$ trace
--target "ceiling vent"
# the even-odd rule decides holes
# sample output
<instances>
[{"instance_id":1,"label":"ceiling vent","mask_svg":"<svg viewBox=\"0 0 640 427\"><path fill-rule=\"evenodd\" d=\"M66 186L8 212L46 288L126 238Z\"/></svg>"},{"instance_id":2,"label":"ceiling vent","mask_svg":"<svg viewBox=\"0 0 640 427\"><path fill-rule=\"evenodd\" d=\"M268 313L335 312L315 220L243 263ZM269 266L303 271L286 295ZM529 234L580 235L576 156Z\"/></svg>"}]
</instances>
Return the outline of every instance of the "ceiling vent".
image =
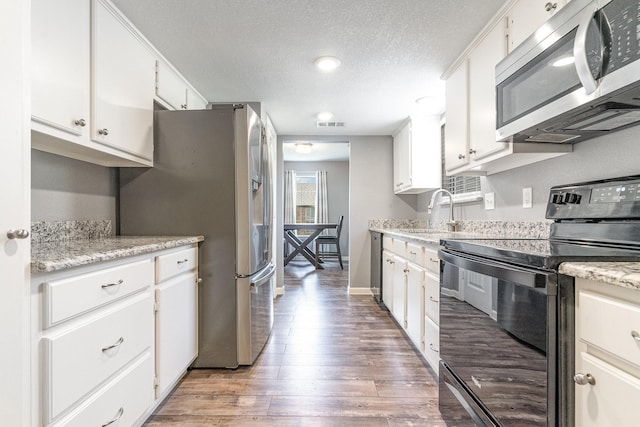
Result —
<instances>
[{"instance_id":1,"label":"ceiling vent","mask_svg":"<svg viewBox=\"0 0 640 427\"><path fill-rule=\"evenodd\" d=\"M345 123L343 122L331 121L316 121L317 127L344 127L345 125Z\"/></svg>"}]
</instances>

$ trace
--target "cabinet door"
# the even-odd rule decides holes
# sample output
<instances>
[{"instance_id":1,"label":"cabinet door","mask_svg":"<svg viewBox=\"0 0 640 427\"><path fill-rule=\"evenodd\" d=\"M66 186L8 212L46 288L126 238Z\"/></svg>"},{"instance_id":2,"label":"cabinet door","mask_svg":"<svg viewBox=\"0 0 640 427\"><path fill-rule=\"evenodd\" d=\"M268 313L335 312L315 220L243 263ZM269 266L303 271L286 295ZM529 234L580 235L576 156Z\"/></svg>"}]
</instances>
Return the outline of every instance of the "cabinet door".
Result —
<instances>
[{"instance_id":1,"label":"cabinet door","mask_svg":"<svg viewBox=\"0 0 640 427\"><path fill-rule=\"evenodd\" d=\"M496 142L496 106L495 83L495 66L506 54L506 40L504 27L499 24L492 29L474 50L469 57L469 123L470 129L469 140L471 160L480 159L505 149L509 148L507 143Z\"/></svg>"},{"instance_id":2,"label":"cabinet door","mask_svg":"<svg viewBox=\"0 0 640 427\"><path fill-rule=\"evenodd\" d=\"M89 118L90 39L90 3L86 1L68 0L61 0L53 2L49 0L33 0L31 9L32 41L31 72L32 84L32 120L77 136L82 135Z\"/></svg>"},{"instance_id":3,"label":"cabinet door","mask_svg":"<svg viewBox=\"0 0 640 427\"><path fill-rule=\"evenodd\" d=\"M466 59L446 81L446 115L445 138L445 162L446 170L451 170L465 165L469 163L469 154L468 97L468 73L469 67Z\"/></svg>"},{"instance_id":4,"label":"cabinet door","mask_svg":"<svg viewBox=\"0 0 640 427\"><path fill-rule=\"evenodd\" d=\"M383 276L382 281L382 301L389 311L393 312L393 287L394 271L395 263L394 256L387 251L383 251L383 259L382 272Z\"/></svg>"},{"instance_id":5,"label":"cabinet door","mask_svg":"<svg viewBox=\"0 0 640 427\"><path fill-rule=\"evenodd\" d=\"M197 110L206 109L207 105L207 101L203 98L199 96L196 92L187 87L187 98L186 102L187 106L187 109L192 110Z\"/></svg>"},{"instance_id":6,"label":"cabinet door","mask_svg":"<svg viewBox=\"0 0 640 427\"><path fill-rule=\"evenodd\" d=\"M423 332L422 330L423 326L424 306L423 308L424 294L424 288L423 284L424 270L417 265L408 262L407 267L407 286L406 305L407 333L414 344L418 349L423 350L422 340Z\"/></svg>"},{"instance_id":7,"label":"cabinet door","mask_svg":"<svg viewBox=\"0 0 640 427\"><path fill-rule=\"evenodd\" d=\"M392 309L391 311L397 321L402 327L406 329L406 279L407 269L406 262L396 256L393 274L393 292L392 299L393 297Z\"/></svg>"},{"instance_id":8,"label":"cabinet door","mask_svg":"<svg viewBox=\"0 0 640 427\"><path fill-rule=\"evenodd\" d=\"M566 0L519 0L513 7L508 15L510 31L509 38L509 51L513 50L540 27L561 8L566 4Z\"/></svg>"},{"instance_id":9,"label":"cabinet door","mask_svg":"<svg viewBox=\"0 0 640 427\"><path fill-rule=\"evenodd\" d=\"M160 397L183 373L197 354L197 294L196 273L183 274L156 286L156 302L157 306L156 319L156 373L158 381L156 392L156 397Z\"/></svg>"},{"instance_id":10,"label":"cabinet door","mask_svg":"<svg viewBox=\"0 0 640 427\"><path fill-rule=\"evenodd\" d=\"M127 153L146 159L151 165L153 158L153 105L155 73L155 58L139 39L125 20L107 5L98 0L94 0L92 69L93 85L91 138L95 141Z\"/></svg>"},{"instance_id":11,"label":"cabinet door","mask_svg":"<svg viewBox=\"0 0 640 427\"><path fill-rule=\"evenodd\" d=\"M158 60L156 63L157 72L156 73L156 96L176 110L187 108L187 102L186 98L187 94L187 86L180 76L166 63L163 61Z\"/></svg>"},{"instance_id":12,"label":"cabinet door","mask_svg":"<svg viewBox=\"0 0 640 427\"><path fill-rule=\"evenodd\" d=\"M638 425L638 416L632 409L640 402L640 379L614 367L598 358L594 357L589 354L582 352L577 355L576 363L578 372L585 374L591 374L595 380L595 384L575 385L576 394L575 398L576 406L576 426L587 427L614 426L619 427L630 427Z\"/></svg>"},{"instance_id":13,"label":"cabinet door","mask_svg":"<svg viewBox=\"0 0 640 427\"><path fill-rule=\"evenodd\" d=\"M394 138L393 144L394 164L394 187L396 192L400 191L411 186L411 150L410 146L411 142L411 126L409 122L402 128Z\"/></svg>"}]
</instances>

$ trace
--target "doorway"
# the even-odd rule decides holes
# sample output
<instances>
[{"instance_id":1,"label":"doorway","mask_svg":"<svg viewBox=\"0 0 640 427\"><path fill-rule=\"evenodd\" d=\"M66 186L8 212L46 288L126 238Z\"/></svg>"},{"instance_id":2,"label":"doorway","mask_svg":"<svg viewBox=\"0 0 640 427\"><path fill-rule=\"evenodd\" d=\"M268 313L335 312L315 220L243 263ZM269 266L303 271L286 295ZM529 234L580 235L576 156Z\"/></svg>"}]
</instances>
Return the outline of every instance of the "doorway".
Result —
<instances>
[{"instance_id":1,"label":"doorway","mask_svg":"<svg viewBox=\"0 0 640 427\"><path fill-rule=\"evenodd\" d=\"M311 141L293 140L284 139L282 144L283 160L282 175L286 177L283 192L283 197L278 203L282 210L285 223L337 223L342 215L344 217L340 237L340 248L345 269L348 269L349 247L349 181L350 151L349 142L343 141L331 142L315 140ZM298 256L291 262L295 265L309 264L308 260ZM326 258L327 263L339 263L336 258ZM335 230L326 230L323 234L335 234ZM300 230L301 238L310 231ZM308 246L311 251L316 251L312 244Z\"/></svg>"}]
</instances>

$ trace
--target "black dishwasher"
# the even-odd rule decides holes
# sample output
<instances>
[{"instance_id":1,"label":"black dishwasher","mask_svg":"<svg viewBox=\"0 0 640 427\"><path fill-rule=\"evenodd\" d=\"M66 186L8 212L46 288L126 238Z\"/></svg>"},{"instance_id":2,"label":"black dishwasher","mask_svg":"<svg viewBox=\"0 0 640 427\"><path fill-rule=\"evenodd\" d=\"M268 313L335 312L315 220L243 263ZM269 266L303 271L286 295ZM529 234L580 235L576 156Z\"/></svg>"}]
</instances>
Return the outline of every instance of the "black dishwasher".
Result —
<instances>
[{"instance_id":1,"label":"black dishwasher","mask_svg":"<svg viewBox=\"0 0 640 427\"><path fill-rule=\"evenodd\" d=\"M370 231L371 237L371 267L370 288L374 298L380 304L382 301L382 233L374 231Z\"/></svg>"}]
</instances>

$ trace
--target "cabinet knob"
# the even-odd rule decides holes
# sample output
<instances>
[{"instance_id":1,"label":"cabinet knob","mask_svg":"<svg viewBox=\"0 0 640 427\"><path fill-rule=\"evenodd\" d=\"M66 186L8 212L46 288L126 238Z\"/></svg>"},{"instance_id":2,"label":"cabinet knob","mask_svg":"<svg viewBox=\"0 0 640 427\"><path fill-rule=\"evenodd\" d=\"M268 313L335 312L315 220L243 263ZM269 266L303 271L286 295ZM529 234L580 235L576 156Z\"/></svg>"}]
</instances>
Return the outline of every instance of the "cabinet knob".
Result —
<instances>
[{"instance_id":1,"label":"cabinet knob","mask_svg":"<svg viewBox=\"0 0 640 427\"><path fill-rule=\"evenodd\" d=\"M547 2L545 5L545 9L548 13L549 12L556 9L557 7L557 3L555 3Z\"/></svg>"},{"instance_id":2,"label":"cabinet knob","mask_svg":"<svg viewBox=\"0 0 640 427\"><path fill-rule=\"evenodd\" d=\"M84 127L86 126L86 122L85 119L78 119L80 120L75 120L74 123L77 126Z\"/></svg>"},{"instance_id":3,"label":"cabinet knob","mask_svg":"<svg viewBox=\"0 0 640 427\"><path fill-rule=\"evenodd\" d=\"M469 149L469 154L474 155L472 154L476 154L477 151L474 149Z\"/></svg>"},{"instance_id":4,"label":"cabinet knob","mask_svg":"<svg viewBox=\"0 0 640 427\"><path fill-rule=\"evenodd\" d=\"M631 333L632 338L635 340L640 342L640 332L639 334L636 330L632 330Z\"/></svg>"},{"instance_id":5,"label":"cabinet knob","mask_svg":"<svg viewBox=\"0 0 640 427\"><path fill-rule=\"evenodd\" d=\"M8 230L6 234L7 238L11 240L16 239L26 239L29 235L29 231L24 229L15 230L11 229L9 230Z\"/></svg>"},{"instance_id":6,"label":"cabinet knob","mask_svg":"<svg viewBox=\"0 0 640 427\"><path fill-rule=\"evenodd\" d=\"M460 154L458 155L458 159L462 160L463 159L467 156L464 156L466 155Z\"/></svg>"},{"instance_id":7,"label":"cabinet knob","mask_svg":"<svg viewBox=\"0 0 640 427\"><path fill-rule=\"evenodd\" d=\"M108 129L104 128L105 129L100 129L98 130L98 134L105 136L107 136L109 133Z\"/></svg>"},{"instance_id":8,"label":"cabinet knob","mask_svg":"<svg viewBox=\"0 0 640 427\"><path fill-rule=\"evenodd\" d=\"M575 383L579 385L585 385L589 384L594 386L596 382L594 377L590 374L588 374L576 373L573 378Z\"/></svg>"},{"instance_id":9,"label":"cabinet knob","mask_svg":"<svg viewBox=\"0 0 640 427\"><path fill-rule=\"evenodd\" d=\"M186 110L187 108L187 104L181 104L181 109L182 109Z\"/></svg>"}]
</instances>

